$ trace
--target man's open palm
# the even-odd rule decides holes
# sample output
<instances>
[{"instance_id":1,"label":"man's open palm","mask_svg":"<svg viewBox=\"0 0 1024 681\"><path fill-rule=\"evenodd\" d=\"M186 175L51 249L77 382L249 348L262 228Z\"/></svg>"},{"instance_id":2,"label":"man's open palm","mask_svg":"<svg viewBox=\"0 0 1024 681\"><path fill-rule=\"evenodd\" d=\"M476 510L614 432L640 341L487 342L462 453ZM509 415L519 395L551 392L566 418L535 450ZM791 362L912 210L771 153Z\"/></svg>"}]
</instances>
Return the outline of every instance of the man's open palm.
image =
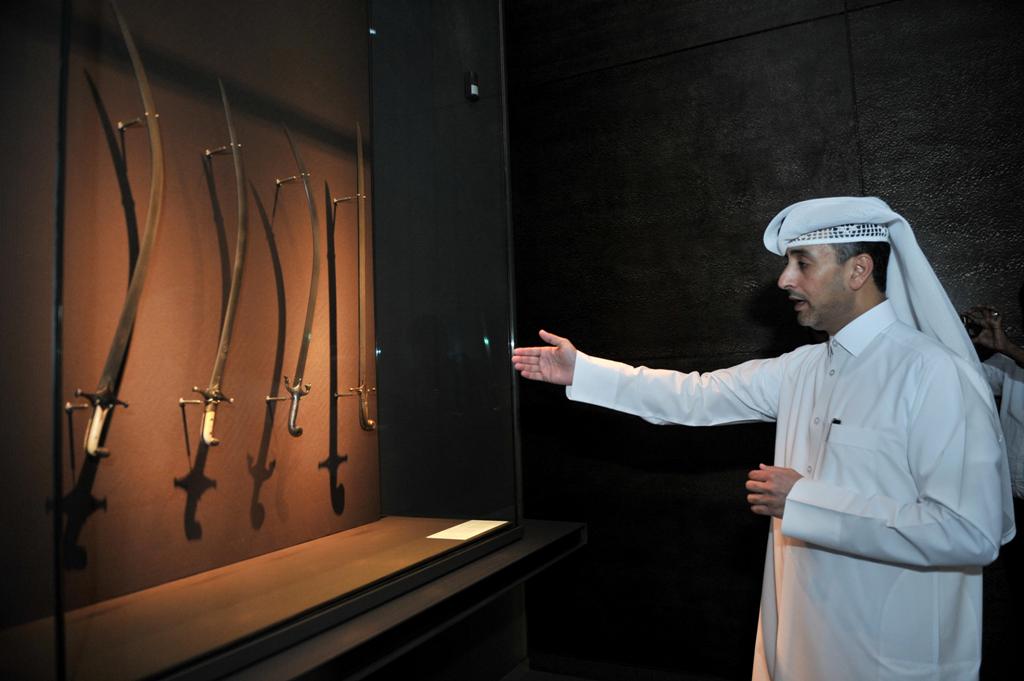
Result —
<instances>
[{"instance_id":1,"label":"man's open palm","mask_svg":"<svg viewBox=\"0 0 1024 681\"><path fill-rule=\"evenodd\" d=\"M576 349L568 339L541 330L538 335L549 346L517 348L513 350L512 359L515 368L524 378L562 385L572 385L576 356Z\"/></svg>"}]
</instances>

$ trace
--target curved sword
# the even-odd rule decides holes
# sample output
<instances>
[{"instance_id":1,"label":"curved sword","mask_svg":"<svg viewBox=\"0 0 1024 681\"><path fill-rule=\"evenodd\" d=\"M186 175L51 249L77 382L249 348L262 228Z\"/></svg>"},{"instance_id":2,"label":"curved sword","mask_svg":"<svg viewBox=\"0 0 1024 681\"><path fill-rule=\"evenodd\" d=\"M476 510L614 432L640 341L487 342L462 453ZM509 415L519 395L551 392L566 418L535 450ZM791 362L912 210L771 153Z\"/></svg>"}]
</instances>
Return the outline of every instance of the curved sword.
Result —
<instances>
[{"instance_id":1,"label":"curved sword","mask_svg":"<svg viewBox=\"0 0 1024 681\"><path fill-rule=\"evenodd\" d=\"M87 398L94 410L85 431L85 451L89 456L98 457L106 456L110 453L103 447L104 433L110 413L116 405L129 406L116 396L144 282L161 212L164 186L164 161L159 119L146 73L130 31L114 0L109 0L127 49L143 106L151 153L151 179L148 210L141 245L117 327L96 391L91 393L77 389L74 395Z\"/></svg>"},{"instance_id":2,"label":"curved sword","mask_svg":"<svg viewBox=\"0 0 1024 681\"><path fill-rule=\"evenodd\" d=\"M205 151L207 158L229 151L232 155L236 182L237 212L237 227L236 248L229 295L223 319L219 345L208 387L204 390L194 386L192 391L202 395L202 400L179 400L179 404L204 403L202 434L203 443L211 447L219 445L220 440L214 436L214 425L218 407L221 402L233 403L232 399L224 395L221 388L223 373L228 353L245 261L248 227L248 212L246 176L241 154L241 145L238 141L228 98L222 81L218 79L229 135L229 146Z\"/></svg>"},{"instance_id":3,"label":"curved sword","mask_svg":"<svg viewBox=\"0 0 1024 681\"><path fill-rule=\"evenodd\" d=\"M293 382L286 374L283 378L286 389L290 393L291 405L289 416L288 431L293 437L302 436L303 429L296 424L300 399L311 391L311 384L303 384L305 365L312 333L317 293L320 264L320 248L317 230L317 217L308 172L290 132L287 127L283 126L293 156L300 174L283 180L277 180L278 185L298 179L302 181L309 211L312 234L312 267L305 322ZM268 401L281 398L267 397Z\"/></svg>"}]
</instances>

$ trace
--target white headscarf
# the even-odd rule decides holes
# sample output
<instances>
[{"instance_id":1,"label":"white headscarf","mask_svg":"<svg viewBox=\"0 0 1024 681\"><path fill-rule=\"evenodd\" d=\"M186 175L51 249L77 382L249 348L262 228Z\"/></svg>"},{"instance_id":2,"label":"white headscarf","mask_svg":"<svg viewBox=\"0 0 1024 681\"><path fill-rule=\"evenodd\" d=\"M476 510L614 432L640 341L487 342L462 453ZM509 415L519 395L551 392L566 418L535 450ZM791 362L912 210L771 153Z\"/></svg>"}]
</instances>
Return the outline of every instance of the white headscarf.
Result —
<instances>
[{"instance_id":1,"label":"white headscarf","mask_svg":"<svg viewBox=\"0 0 1024 681\"><path fill-rule=\"evenodd\" d=\"M974 367L977 372L982 372L977 354L959 316L921 249L908 222L880 199L873 197L832 197L802 201L785 208L770 222L764 233L764 245L770 251L782 256L793 241L812 232L820 233L819 238L803 239L799 243L836 243L886 240L875 235L857 236L865 230L851 229L830 236L823 233L824 228L843 226L859 227L881 225L887 228L891 252L887 272L886 296L891 302L900 320L934 338Z\"/></svg>"},{"instance_id":2,"label":"white headscarf","mask_svg":"<svg viewBox=\"0 0 1024 681\"><path fill-rule=\"evenodd\" d=\"M1007 461L995 405L976 352L959 316L919 246L908 222L880 199L873 197L833 197L802 201L785 208L768 225L764 234L764 244L769 251L783 256L792 244L841 243L864 241L888 241L891 251L887 271L886 295L900 320L939 341L960 359L965 395L973 392L982 399L966 399L967 442L974 447L999 448L1002 500L984 500L1001 506L1003 544L1011 539L1015 531ZM884 231L871 228L884 225Z\"/></svg>"}]
</instances>

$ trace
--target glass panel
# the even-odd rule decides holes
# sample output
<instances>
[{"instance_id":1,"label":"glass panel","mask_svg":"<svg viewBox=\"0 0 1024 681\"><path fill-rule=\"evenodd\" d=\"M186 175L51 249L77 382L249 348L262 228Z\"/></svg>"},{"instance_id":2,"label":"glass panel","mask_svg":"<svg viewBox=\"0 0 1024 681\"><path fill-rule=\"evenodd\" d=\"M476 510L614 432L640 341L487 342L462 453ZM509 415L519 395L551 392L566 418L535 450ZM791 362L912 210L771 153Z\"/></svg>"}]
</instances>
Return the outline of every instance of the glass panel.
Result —
<instances>
[{"instance_id":1,"label":"glass panel","mask_svg":"<svg viewBox=\"0 0 1024 681\"><path fill-rule=\"evenodd\" d=\"M60 2L51 0L17 6L5 5L0 20L0 60L4 92L0 116L6 131L0 137L0 148L7 161L0 172L0 251L6 258L0 273L0 319L3 325L3 351L0 360L0 380L7 390L0 413L0 431L3 435L4 471L0 484L0 542L4 557L4 577L0 585L0 676L6 679L53 679L58 674L55 612L54 499L53 385L54 207L58 116L60 49Z\"/></svg>"},{"instance_id":2,"label":"glass panel","mask_svg":"<svg viewBox=\"0 0 1024 681\"><path fill-rule=\"evenodd\" d=\"M63 255L58 269L53 224L60 5L51 0L4 21L5 83L25 97L4 99L4 119L21 132L4 140L7 157L27 160L5 170L2 247L16 256L4 272L3 318L18 321L6 341L2 378L20 391L3 412L5 438L14 454L3 482L4 545L16 559L3 588L6 607L0 626L4 678L54 678L63 663L68 679L140 678L176 669L223 673L290 644L514 538L518 519L510 325L511 293L497 8L466 1L436 4L417 26L400 13L424 3L393 3L383 13L374 39L365 2L253 3L121 2L122 24L110 2L72 2ZM53 280L60 270L63 336L53 339ZM370 107L371 40L385 69L373 72L381 103ZM466 67L478 72L482 88L477 102L464 97ZM392 43L396 20L411 43L426 45L428 54ZM63 517L47 511L58 468ZM424 99L394 97L412 74ZM55 342L62 352L57 396L51 386ZM55 608L66 625L63 645L56 642Z\"/></svg>"},{"instance_id":3,"label":"glass panel","mask_svg":"<svg viewBox=\"0 0 1024 681\"><path fill-rule=\"evenodd\" d=\"M514 519L516 506L513 379L510 366L511 298L498 4L461 1L424 3L411 0L372 2L376 185L375 224L378 255L378 329L381 383L383 502L385 513ZM466 97L466 71L475 73L479 99Z\"/></svg>"}]
</instances>

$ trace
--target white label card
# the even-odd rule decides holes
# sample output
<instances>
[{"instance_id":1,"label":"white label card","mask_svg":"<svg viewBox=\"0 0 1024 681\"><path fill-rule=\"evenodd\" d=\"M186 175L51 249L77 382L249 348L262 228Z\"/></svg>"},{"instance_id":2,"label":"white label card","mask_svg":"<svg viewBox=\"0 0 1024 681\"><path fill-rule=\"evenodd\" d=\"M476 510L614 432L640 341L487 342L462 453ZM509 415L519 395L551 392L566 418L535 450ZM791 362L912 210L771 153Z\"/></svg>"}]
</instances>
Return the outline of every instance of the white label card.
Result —
<instances>
[{"instance_id":1,"label":"white label card","mask_svg":"<svg viewBox=\"0 0 1024 681\"><path fill-rule=\"evenodd\" d=\"M508 523L508 521L480 520L470 520L428 536L429 539L467 540Z\"/></svg>"}]
</instances>

